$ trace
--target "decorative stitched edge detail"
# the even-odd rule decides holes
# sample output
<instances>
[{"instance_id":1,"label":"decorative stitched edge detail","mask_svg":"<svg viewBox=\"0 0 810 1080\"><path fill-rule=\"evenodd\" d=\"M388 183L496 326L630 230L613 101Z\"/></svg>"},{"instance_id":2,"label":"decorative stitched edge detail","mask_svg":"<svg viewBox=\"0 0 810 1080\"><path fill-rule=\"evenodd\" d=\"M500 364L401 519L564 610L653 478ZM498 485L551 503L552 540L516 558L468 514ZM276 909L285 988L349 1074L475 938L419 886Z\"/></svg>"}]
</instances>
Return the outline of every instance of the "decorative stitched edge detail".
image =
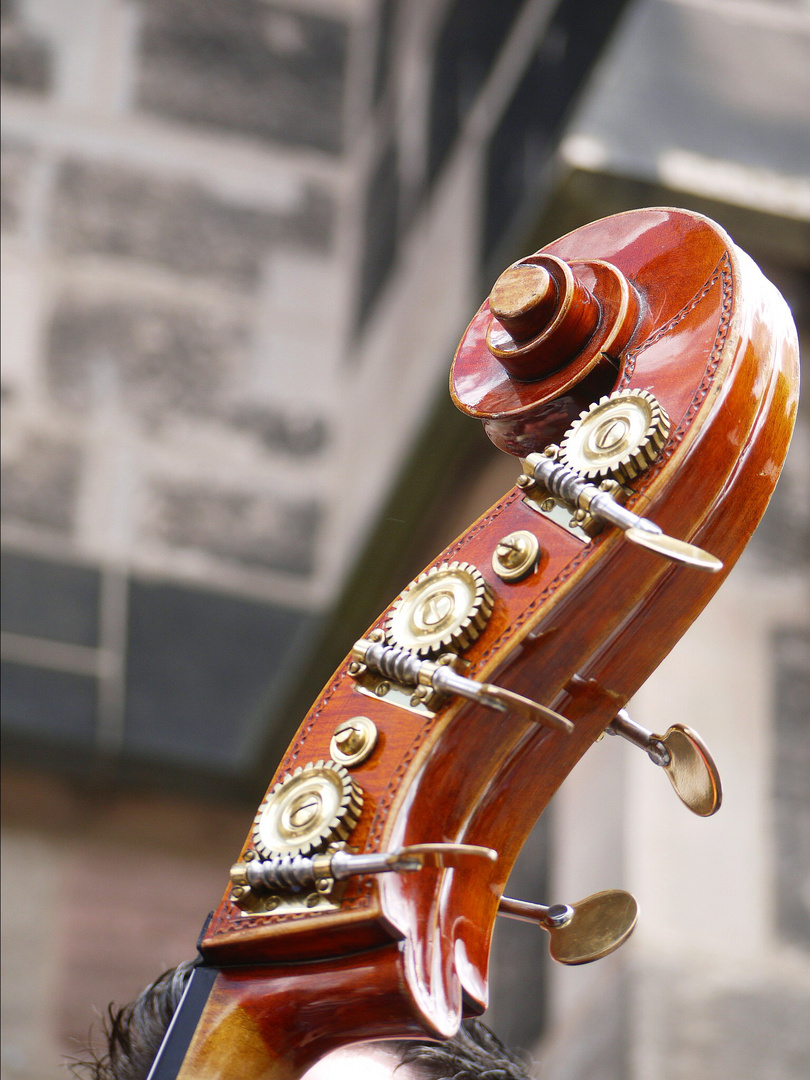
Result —
<instances>
[{"instance_id":1,"label":"decorative stitched edge detail","mask_svg":"<svg viewBox=\"0 0 810 1080\"><path fill-rule=\"evenodd\" d=\"M725 251L712 274L694 298L666 323L626 354L622 376L615 389L627 388L634 373L638 356L660 340L697 307L717 282L721 281L722 296L720 321L704 375L678 427L668 441L660 460L644 474L644 481L631 504L640 498L681 443L712 383L728 336L733 302L733 283L729 253ZM524 610L482 655L479 664L488 660L527 618L563 584L600 543L599 536L586 545L542 592L526 605ZM383 794L379 799L367 840L367 848L380 839L395 792L432 725L428 722L420 729L408 750L396 767ZM515 488L494 506L492 510L450 548L444 551L432 566L452 558L474 536L499 517L523 493ZM347 676L344 668L323 696L307 725L282 761L279 773L292 766L298 758L309 734L324 708ZM209 934L231 930L267 926L267 916L244 917L227 914L211 923ZM341 911L365 906L373 881L367 880L361 893L343 901ZM285 923L311 917L311 913L284 915Z\"/></svg>"},{"instance_id":2,"label":"decorative stitched edge detail","mask_svg":"<svg viewBox=\"0 0 810 1080\"><path fill-rule=\"evenodd\" d=\"M725 314L727 296L730 304L731 290L731 269L729 253L725 251L714 270L704 285L695 296L666 323L661 326L637 346L626 353L622 376L614 389L618 390L627 388L634 373L638 356L660 340L698 306L722 275L723 279L723 313ZM718 335L723 325L721 316L721 323L718 329ZM711 354L714 355L717 341Z\"/></svg>"}]
</instances>

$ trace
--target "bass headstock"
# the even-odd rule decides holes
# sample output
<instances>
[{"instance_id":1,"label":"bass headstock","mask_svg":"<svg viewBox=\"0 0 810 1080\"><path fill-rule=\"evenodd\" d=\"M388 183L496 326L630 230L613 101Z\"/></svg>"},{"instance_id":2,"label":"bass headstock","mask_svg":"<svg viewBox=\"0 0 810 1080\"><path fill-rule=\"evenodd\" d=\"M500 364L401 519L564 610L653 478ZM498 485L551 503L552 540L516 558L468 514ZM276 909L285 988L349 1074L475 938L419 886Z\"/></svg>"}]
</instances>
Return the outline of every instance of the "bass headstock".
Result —
<instances>
[{"instance_id":1,"label":"bass headstock","mask_svg":"<svg viewBox=\"0 0 810 1080\"><path fill-rule=\"evenodd\" d=\"M721 793L718 771L698 735L680 724L660 736L635 725L624 706L713 595L762 515L786 451L796 405L796 339L785 303L720 228L695 213L658 209L632 212L579 229L507 270L468 327L453 361L451 392L461 410L480 418L494 443L521 459L515 486L413 581L355 645L304 720L267 790L223 898L200 940L203 963L219 972L182 1075L196 1075L234 1042L210 1017L217 1007L238 1018L239 1038L275 1076L299 1075L302 1062L354 1039L453 1034L462 1016L486 1009L489 943L497 914L529 919L549 932L552 955L566 964L588 962L622 944L636 923L635 902L619 890L551 908L502 898L508 875L530 830L578 759L607 731L628 738L665 769L679 797L703 817L719 808ZM293 1019L292 1001L306 1019Z\"/></svg>"}]
</instances>

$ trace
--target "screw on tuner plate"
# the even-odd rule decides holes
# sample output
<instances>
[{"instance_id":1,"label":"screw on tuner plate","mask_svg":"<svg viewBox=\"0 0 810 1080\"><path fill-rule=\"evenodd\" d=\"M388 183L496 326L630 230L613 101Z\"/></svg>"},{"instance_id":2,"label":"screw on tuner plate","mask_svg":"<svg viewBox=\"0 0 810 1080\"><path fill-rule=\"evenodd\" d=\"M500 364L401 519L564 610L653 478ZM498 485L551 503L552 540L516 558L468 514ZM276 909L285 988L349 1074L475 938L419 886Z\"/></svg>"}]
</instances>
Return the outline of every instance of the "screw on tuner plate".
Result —
<instances>
[{"instance_id":1,"label":"screw on tuner plate","mask_svg":"<svg viewBox=\"0 0 810 1080\"><path fill-rule=\"evenodd\" d=\"M609 734L621 736L644 750L655 764L664 768L676 793L686 807L698 816L707 817L712 815L721 807L722 789L718 769L710 753L698 734L683 724L672 725L663 736L653 734L631 719L623 708L606 729Z\"/></svg>"},{"instance_id":2,"label":"screw on tuner plate","mask_svg":"<svg viewBox=\"0 0 810 1080\"><path fill-rule=\"evenodd\" d=\"M608 890L590 896L572 905L562 904L547 906L502 897L499 903L498 914L514 919L533 923L545 929L550 935L549 949L554 960L567 965L585 964L606 956L624 943L635 928L638 917L638 905L633 896L621 890Z\"/></svg>"}]
</instances>

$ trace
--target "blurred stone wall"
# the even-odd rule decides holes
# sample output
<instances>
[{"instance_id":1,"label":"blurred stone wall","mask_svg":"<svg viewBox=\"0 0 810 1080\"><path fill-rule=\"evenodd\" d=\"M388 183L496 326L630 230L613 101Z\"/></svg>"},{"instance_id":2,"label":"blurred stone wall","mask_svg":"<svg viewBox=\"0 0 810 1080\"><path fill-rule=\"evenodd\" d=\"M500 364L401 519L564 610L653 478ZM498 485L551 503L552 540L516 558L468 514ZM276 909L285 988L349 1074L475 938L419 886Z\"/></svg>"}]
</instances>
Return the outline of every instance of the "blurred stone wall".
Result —
<instances>
[{"instance_id":1,"label":"blurred stone wall","mask_svg":"<svg viewBox=\"0 0 810 1080\"><path fill-rule=\"evenodd\" d=\"M725 223L782 287L806 333L809 253L803 83L809 26L800 2L649 0L634 4L556 160L549 159L586 66L609 5L486 2L122 0L3 0L3 209L3 730L17 759L4 784L4 1077L38 1080L60 1075L59 1055L77 1053L95 1008L130 997L163 967L188 957L254 809L178 797L181 782L238 781L289 718L275 714L436 397L458 334L483 295L481 282L527 248L540 194L556 191L545 241L586 219L644 202L696 205ZM510 892L534 901L572 900L606 887L631 887L641 902L641 926L622 951L589 969L547 971L544 939L529 925L496 927L491 1020L505 1037L536 1050L550 1080L805 1080L808 1064L810 761L808 757L808 419L805 405L787 470L758 538L715 602L634 703L636 718L657 730L684 719L704 734L722 770L727 802L716 820L692 820L647 759L613 739L594 747L561 791L510 883ZM428 557L513 482L514 465L492 463L473 491L454 484ZM140 780L163 781L165 794L115 787L122 760L141 762ZM60 779L39 766L85 774L93 763L93 784Z\"/></svg>"},{"instance_id":2,"label":"blurred stone wall","mask_svg":"<svg viewBox=\"0 0 810 1080\"><path fill-rule=\"evenodd\" d=\"M291 726L282 703L308 661L321 622L331 611L445 384L448 358L476 300L490 206L478 190L488 145L516 128L500 119L527 69L535 92L577 58L537 131L529 134L535 165L551 155L565 114L625 0L603 4L598 20L586 18L587 0L497 0L404 4L366 0L245 0L238 4L209 0L7 0L3 7L3 552L16 585L2 613L8 692L3 715L5 737L30 760L58 746L57 760L181 765L232 786L257 758L276 757ZM525 170L510 206L542 197ZM420 524L408 508L399 544L410 543Z\"/></svg>"},{"instance_id":3,"label":"blurred stone wall","mask_svg":"<svg viewBox=\"0 0 810 1080\"><path fill-rule=\"evenodd\" d=\"M120 0L17 0L3 6L3 548L10 588L3 610L6 733L26 745L41 740L69 756L168 760L200 770L239 775L252 748L251 735L222 740L228 714L247 726L274 694L282 695L293 655L302 650L352 558L352 541L372 510L360 489L355 530L336 524L335 480L350 467L337 434L345 404L342 377L350 275L345 232L346 185L355 166L343 151L353 121L350 52L369 30L369 4L300 5L127 2Z\"/></svg>"}]
</instances>

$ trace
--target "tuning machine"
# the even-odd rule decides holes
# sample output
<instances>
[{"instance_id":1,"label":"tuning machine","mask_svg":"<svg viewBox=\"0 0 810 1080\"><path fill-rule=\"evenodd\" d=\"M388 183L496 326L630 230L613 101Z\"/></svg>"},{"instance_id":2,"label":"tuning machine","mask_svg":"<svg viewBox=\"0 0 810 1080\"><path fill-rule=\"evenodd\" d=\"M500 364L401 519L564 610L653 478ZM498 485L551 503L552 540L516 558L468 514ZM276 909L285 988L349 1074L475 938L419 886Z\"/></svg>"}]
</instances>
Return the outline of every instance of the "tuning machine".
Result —
<instances>
[{"instance_id":1,"label":"tuning machine","mask_svg":"<svg viewBox=\"0 0 810 1080\"><path fill-rule=\"evenodd\" d=\"M427 843L412 845L386 852L361 854L346 850L344 845L333 845L326 852L308 856L296 855L260 860L251 857L231 867L231 881L237 895L231 894L234 901L244 906L249 897L268 893L278 895L302 893L310 896L329 895L336 885L352 877L397 872L413 872L428 868L437 869L463 867L472 861L496 862L498 853L491 848L460 843Z\"/></svg>"},{"instance_id":2,"label":"tuning machine","mask_svg":"<svg viewBox=\"0 0 810 1080\"><path fill-rule=\"evenodd\" d=\"M707 817L713 815L720 807L722 799L722 788L718 769L711 754L698 734L687 726L680 724L672 725L663 736L652 733L631 719L626 710L622 709L607 728L608 734L621 736L644 750L655 764L664 768L675 792L687 808L698 816Z\"/></svg>"},{"instance_id":3,"label":"tuning machine","mask_svg":"<svg viewBox=\"0 0 810 1080\"><path fill-rule=\"evenodd\" d=\"M565 717L548 707L503 688L464 676L454 669L455 656L450 654L435 661L423 659L406 649L385 644L384 637L378 632L372 632L369 637L358 639L353 648L349 674L355 678L361 677L366 670L371 670L404 687L412 687L417 691L423 688L442 697L456 695L500 712L509 712L539 724L567 734L574 730L574 725Z\"/></svg>"},{"instance_id":4,"label":"tuning machine","mask_svg":"<svg viewBox=\"0 0 810 1080\"><path fill-rule=\"evenodd\" d=\"M599 488L560 459L560 448L551 444L543 453L533 453L523 460L524 472L518 478L517 484L524 492L536 485L566 505L575 512L580 512L598 528L607 524L619 528L627 540L673 561L714 574L723 568L722 561L699 547L665 534L657 524L626 509L615 496L613 488L621 486L614 480L603 481Z\"/></svg>"},{"instance_id":5,"label":"tuning machine","mask_svg":"<svg viewBox=\"0 0 810 1080\"><path fill-rule=\"evenodd\" d=\"M548 906L502 897L499 903L498 913L506 917L539 925L550 934L549 950L553 959L568 966L593 962L611 953L623 944L634 930L638 917L638 906L634 896L622 890L606 890L592 895L571 905L559 904Z\"/></svg>"}]
</instances>

